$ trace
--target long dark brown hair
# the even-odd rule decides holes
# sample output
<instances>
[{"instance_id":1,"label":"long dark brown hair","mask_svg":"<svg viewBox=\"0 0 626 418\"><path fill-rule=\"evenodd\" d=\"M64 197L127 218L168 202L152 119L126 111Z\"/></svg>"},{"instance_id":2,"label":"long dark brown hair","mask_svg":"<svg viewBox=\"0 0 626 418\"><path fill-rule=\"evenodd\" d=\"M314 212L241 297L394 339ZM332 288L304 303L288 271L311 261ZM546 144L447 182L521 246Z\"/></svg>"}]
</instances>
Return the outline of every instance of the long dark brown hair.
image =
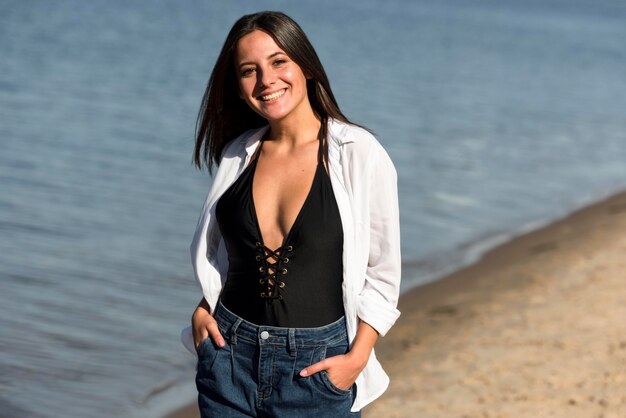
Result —
<instances>
[{"instance_id":1,"label":"long dark brown hair","mask_svg":"<svg viewBox=\"0 0 626 418\"><path fill-rule=\"evenodd\" d=\"M225 145L240 134L250 129L266 125L267 121L251 109L240 97L234 62L234 55L238 41L244 36L256 30L260 30L271 36L275 42L307 75L307 92L312 109L325 125L329 118L351 123L341 112L332 92L326 73L312 45L303 31L297 23L282 12L266 11L243 16L232 27L220 52L204 93L196 124L196 139L193 162L201 170L204 163L211 172L214 163L219 164Z\"/></svg>"}]
</instances>

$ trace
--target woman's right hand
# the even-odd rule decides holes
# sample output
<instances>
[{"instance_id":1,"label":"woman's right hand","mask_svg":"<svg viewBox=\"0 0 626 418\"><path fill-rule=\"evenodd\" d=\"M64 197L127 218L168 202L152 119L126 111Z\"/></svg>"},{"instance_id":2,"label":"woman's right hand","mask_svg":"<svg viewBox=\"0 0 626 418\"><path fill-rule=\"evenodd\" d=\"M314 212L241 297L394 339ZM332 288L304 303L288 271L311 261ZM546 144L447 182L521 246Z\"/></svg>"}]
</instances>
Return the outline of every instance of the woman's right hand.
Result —
<instances>
[{"instance_id":1,"label":"woman's right hand","mask_svg":"<svg viewBox=\"0 0 626 418\"><path fill-rule=\"evenodd\" d=\"M195 348L197 350L200 343L208 337L210 337L217 346L221 348L226 344L220 332L216 321L210 313L210 309L208 304L204 298L203 298L194 312L192 316L192 330Z\"/></svg>"}]
</instances>

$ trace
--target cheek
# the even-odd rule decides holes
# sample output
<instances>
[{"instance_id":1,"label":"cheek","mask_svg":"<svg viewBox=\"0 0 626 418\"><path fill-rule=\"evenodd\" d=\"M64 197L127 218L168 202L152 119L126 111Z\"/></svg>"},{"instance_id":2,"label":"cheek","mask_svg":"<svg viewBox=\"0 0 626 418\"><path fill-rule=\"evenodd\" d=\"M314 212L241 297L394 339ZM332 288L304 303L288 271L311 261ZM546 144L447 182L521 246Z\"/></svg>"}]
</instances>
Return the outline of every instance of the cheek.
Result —
<instances>
[{"instance_id":1,"label":"cheek","mask_svg":"<svg viewBox=\"0 0 626 418\"><path fill-rule=\"evenodd\" d=\"M289 72L289 78L291 82L292 86L293 86L301 90L306 90L306 79L303 73L299 70L293 70Z\"/></svg>"},{"instance_id":2,"label":"cheek","mask_svg":"<svg viewBox=\"0 0 626 418\"><path fill-rule=\"evenodd\" d=\"M253 94L254 89L255 85L254 81L250 78L246 78L244 79L240 79L238 85L239 85L239 89L240 97L244 98Z\"/></svg>"},{"instance_id":3,"label":"cheek","mask_svg":"<svg viewBox=\"0 0 626 418\"><path fill-rule=\"evenodd\" d=\"M295 81L296 83L297 81L297 72L292 69L285 69L280 73L280 77L285 81L293 85Z\"/></svg>"}]
</instances>

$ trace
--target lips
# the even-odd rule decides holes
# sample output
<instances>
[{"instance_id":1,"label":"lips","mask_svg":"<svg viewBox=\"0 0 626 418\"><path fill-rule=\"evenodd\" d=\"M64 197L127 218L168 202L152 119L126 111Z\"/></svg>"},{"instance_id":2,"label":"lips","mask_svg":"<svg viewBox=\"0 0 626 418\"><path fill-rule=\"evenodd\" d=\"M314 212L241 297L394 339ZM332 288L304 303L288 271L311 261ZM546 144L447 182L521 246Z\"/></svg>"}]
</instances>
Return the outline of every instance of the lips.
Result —
<instances>
[{"instance_id":1,"label":"lips","mask_svg":"<svg viewBox=\"0 0 626 418\"><path fill-rule=\"evenodd\" d=\"M285 89L266 95L258 96L258 99L264 102L267 102L275 100L282 96L285 92L286 90Z\"/></svg>"}]
</instances>

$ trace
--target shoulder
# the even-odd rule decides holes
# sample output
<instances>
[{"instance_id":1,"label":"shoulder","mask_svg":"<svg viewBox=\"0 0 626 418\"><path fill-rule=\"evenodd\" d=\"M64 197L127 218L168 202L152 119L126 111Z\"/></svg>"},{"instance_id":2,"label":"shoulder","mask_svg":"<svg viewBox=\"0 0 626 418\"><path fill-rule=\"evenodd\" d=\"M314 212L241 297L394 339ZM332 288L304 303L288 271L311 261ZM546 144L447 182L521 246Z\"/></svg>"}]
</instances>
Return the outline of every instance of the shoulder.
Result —
<instances>
[{"instance_id":1,"label":"shoulder","mask_svg":"<svg viewBox=\"0 0 626 418\"><path fill-rule=\"evenodd\" d=\"M364 128L359 126L340 121L331 118L328 123L329 137L340 145L353 144L357 147L366 147L380 145L374 135Z\"/></svg>"},{"instance_id":2,"label":"shoulder","mask_svg":"<svg viewBox=\"0 0 626 418\"><path fill-rule=\"evenodd\" d=\"M231 140L225 145L216 170L213 183L214 185L219 183L225 179L229 179L238 171L251 148L251 144L256 143L261 137L266 128L262 127L260 128L250 129Z\"/></svg>"},{"instance_id":3,"label":"shoulder","mask_svg":"<svg viewBox=\"0 0 626 418\"><path fill-rule=\"evenodd\" d=\"M389 156L384 148L377 138L370 132L362 127L339 121L333 119L329 121L329 139L335 142L336 145L340 147L342 153L353 162L361 162L368 165L381 163L393 169L393 164Z\"/></svg>"},{"instance_id":4,"label":"shoulder","mask_svg":"<svg viewBox=\"0 0 626 418\"><path fill-rule=\"evenodd\" d=\"M241 134L228 142L224 148L220 161L220 165L231 160L240 158L246 155L246 150L249 144L258 141L267 127L263 127L250 129Z\"/></svg>"}]
</instances>

